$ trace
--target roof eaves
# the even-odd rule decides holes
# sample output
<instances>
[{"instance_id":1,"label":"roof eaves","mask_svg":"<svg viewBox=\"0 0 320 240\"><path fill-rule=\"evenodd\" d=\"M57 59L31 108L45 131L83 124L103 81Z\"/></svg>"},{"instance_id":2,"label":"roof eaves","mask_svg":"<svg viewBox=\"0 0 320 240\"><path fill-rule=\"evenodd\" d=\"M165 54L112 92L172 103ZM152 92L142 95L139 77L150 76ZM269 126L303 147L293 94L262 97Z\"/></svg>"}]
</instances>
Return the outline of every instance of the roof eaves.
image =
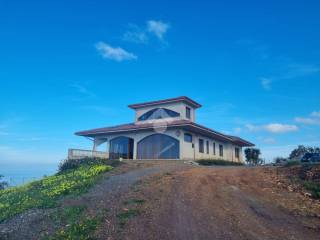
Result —
<instances>
[{"instance_id":1,"label":"roof eaves","mask_svg":"<svg viewBox=\"0 0 320 240\"><path fill-rule=\"evenodd\" d=\"M129 108L136 109L144 107L151 106L168 103L183 101L188 103L194 107L199 108L202 106L202 105L196 102L188 97L184 96L182 96L180 97L167 99L154 101L146 102L142 103L132 104L128 105Z\"/></svg>"}]
</instances>

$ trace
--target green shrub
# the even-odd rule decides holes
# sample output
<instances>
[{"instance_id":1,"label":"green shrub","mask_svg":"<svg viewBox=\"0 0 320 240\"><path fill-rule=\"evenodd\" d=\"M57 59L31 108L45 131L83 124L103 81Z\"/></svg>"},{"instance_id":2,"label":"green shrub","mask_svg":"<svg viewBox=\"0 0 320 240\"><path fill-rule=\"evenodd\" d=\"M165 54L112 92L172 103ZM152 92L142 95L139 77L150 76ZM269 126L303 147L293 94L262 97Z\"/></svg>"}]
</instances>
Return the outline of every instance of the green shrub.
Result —
<instances>
[{"instance_id":1,"label":"green shrub","mask_svg":"<svg viewBox=\"0 0 320 240\"><path fill-rule=\"evenodd\" d=\"M70 159L66 159L62 161L59 165L59 172L66 171L66 170L75 169L81 166L86 165L99 165L97 164L104 165L104 164L106 165L108 161L108 159L99 158L95 158L85 157L87 158Z\"/></svg>"},{"instance_id":2,"label":"green shrub","mask_svg":"<svg viewBox=\"0 0 320 240\"><path fill-rule=\"evenodd\" d=\"M315 183L310 181L305 181L303 185L304 185L304 186L307 190L311 191L312 195L312 197L317 198L315 199L319 199L320 197L320 185L319 183Z\"/></svg>"},{"instance_id":3,"label":"green shrub","mask_svg":"<svg viewBox=\"0 0 320 240\"><path fill-rule=\"evenodd\" d=\"M52 217L56 224L61 226L52 236L48 236L43 239L49 240L72 239L79 239L83 240L88 239L93 239L94 232L97 228L101 221L100 217L93 217L87 216L86 211L86 206L69 206L58 210Z\"/></svg>"},{"instance_id":4,"label":"green shrub","mask_svg":"<svg viewBox=\"0 0 320 240\"><path fill-rule=\"evenodd\" d=\"M302 163L299 161L288 161L284 166L284 167L288 167L300 165Z\"/></svg>"},{"instance_id":5,"label":"green shrub","mask_svg":"<svg viewBox=\"0 0 320 240\"><path fill-rule=\"evenodd\" d=\"M124 227L125 225L129 220L130 219L139 215L140 214L140 210L136 209L129 209L125 211L123 211L118 214L117 215L119 221L120 227Z\"/></svg>"},{"instance_id":6,"label":"green shrub","mask_svg":"<svg viewBox=\"0 0 320 240\"><path fill-rule=\"evenodd\" d=\"M0 222L15 215L32 208L48 208L56 206L57 202L62 196L69 195L78 195L85 192L90 187L98 180L100 174L107 171L110 171L113 167L105 165L93 165L91 166L85 165L73 170L67 170L52 176L46 177L41 180L35 181L25 185L6 189L0 191Z\"/></svg>"},{"instance_id":7,"label":"green shrub","mask_svg":"<svg viewBox=\"0 0 320 240\"><path fill-rule=\"evenodd\" d=\"M228 166L240 166L244 165L243 163L239 162L235 162L223 160L209 159L204 159L202 160L197 160L196 162L200 164L200 165L209 166L213 165Z\"/></svg>"},{"instance_id":8,"label":"green shrub","mask_svg":"<svg viewBox=\"0 0 320 240\"><path fill-rule=\"evenodd\" d=\"M5 181L0 181L0 190L2 190L8 187L9 184ZM1 175L0 175L0 180L5 176Z\"/></svg>"},{"instance_id":9,"label":"green shrub","mask_svg":"<svg viewBox=\"0 0 320 240\"><path fill-rule=\"evenodd\" d=\"M87 157L86 158L72 159L66 159L62 161L59 165L59 172L61 172L72 169L75 169L81 166L86 165L108 165L114 167L116 167L124 163L118 160L111 160L103 158L99 158Z\"/></svg>"},{"instance_id":10,"label":"green shrub","mask_svg":"<svg viewBox=\"0 0 320 240\"><path fill-rule=\"evenodd\" d=\"M85 240L90 240L94 239L92 235L97 228L100 223L101 223L100 219L96 218L87 217L83 219L82 219L78 222L74 222L68 225L67 226L67 227L62 229L58 231L51 237L47 238L49 240L56 240L67 239L74 240L78 239Z\"/></svg>"}]
</instances>

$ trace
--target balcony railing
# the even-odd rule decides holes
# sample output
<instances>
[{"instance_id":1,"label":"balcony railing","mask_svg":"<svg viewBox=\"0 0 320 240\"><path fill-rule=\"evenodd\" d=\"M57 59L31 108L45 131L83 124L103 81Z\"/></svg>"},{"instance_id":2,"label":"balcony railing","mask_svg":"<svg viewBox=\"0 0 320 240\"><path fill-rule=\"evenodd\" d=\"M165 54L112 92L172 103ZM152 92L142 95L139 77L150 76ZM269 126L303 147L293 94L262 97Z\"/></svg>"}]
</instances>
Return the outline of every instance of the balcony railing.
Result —
<instances>
[{"instance_id":1,"label":"balcony railing","mask_svg":"<svg viewBox=\"0 0 320 240\"><path fill-rule=\"evenodd\" d=\"M95 158L109 158L109 154L108 152L96 151L89 150L77 149L69 149L68 152L68 159L74 159L90 157Z\"/></svg>"}]
</instances>

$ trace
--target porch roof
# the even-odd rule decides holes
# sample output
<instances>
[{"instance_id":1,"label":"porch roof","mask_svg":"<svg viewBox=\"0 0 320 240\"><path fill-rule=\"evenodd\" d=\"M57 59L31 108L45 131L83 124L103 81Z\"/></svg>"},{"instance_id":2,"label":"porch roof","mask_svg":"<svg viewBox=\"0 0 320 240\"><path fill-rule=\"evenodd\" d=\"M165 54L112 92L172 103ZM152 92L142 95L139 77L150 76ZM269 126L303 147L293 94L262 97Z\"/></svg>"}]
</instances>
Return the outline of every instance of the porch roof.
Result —
<instances>
[{"instance_id":1,"label":"porch roof","mask_svg":"<svg viewBox=\"0 0 320 240\"><path fill-rule=\"evenodd\" d=\"M206 136L225 142L231 142L237 145L242 146L254 146L254 144L239 137L227 135L195 123L187 120L176 120L172 121L166 121L154 123L139 123L137 124L133 123L125 124L109 127L99 128L77 132L75 134L79 136L93 137L97 137L102 136L108 134L113 134L120 133L141 131L160 128L164 128L165 127L169 129L172 128L181 128L191 132L197 133Z\"/></svg>"}]
</instances>

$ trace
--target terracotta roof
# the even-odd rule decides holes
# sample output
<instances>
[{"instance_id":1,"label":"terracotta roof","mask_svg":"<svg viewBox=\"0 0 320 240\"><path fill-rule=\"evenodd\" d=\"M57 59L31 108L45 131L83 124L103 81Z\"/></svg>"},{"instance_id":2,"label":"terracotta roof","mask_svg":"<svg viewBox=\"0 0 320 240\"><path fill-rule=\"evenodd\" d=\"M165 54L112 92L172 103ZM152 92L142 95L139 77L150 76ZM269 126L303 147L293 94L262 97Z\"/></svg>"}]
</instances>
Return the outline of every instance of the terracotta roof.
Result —
<instances>
[{"instance_id":1,"label":"terracotta roof","mask_svg":"<svg viewBox=\"0 0 320 240\"><path fill-rule=\"evenodd\" d=\"M228 137L232 138L234 143L243 143L248 145L246 146L254 146L254 144L243 139L239 137L235 136L227 135Z\"/></svg>"},{"instance_id":2,"label":"terracotta roof","mask_svg":"<svg viewBox=\"0 0 320 240\"><path fill-rule=\"evenodd\" d=\"M179 97L173 98L161 100L148 102L134 104L128 105L129 108L136 109L143 107L149 106L153 106L166 103L180 102L182 101L187 103L193 107L196 108L200 108L201 106L200 104L189 98L185 96L181 96Z\"/></svg>"},{"instance_id":3,"label":"terracotta roof","mask_svg":"<svg viewBox=\"0 0 320 240\"><path fill-rule=\"evenodd\" d=\"M178 128L182 128L188 131L193 132L214 138L221 141L228 142L232 142L240 146L253 146L255 145L245 140L238 137L232 136L227 135L208 128L190 121L186 120L176 120L172 121L165 122L167 121L152 123L137 123L139 124L132 123L114 126L110 127L98 128L74 133L79 136L94 137L101 135L108 134L125 132L140 131L166 127L167 128L177 127Z\"/></svg>"}]
</instances>

